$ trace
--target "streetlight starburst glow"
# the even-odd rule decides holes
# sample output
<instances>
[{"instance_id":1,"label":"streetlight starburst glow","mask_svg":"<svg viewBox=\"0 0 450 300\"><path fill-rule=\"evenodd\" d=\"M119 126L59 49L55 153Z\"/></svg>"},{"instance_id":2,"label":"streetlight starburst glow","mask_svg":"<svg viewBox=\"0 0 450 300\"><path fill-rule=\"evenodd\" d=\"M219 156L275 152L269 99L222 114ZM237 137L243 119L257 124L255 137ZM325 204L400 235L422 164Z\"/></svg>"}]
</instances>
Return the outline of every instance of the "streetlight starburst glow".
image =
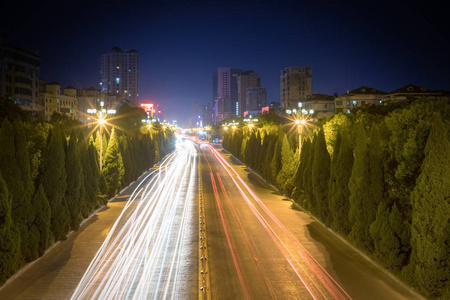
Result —
<instances>
[{"instance_id":1,"label":"streetlight starburst glow","mask_svg":"<svg viewBox=\"0 0 450 300\"><path fill-rule=\"evenodd\" d=\"M301 110L296 110L295 113L291 110L287 110L286 113L290 115L289 119L294 123L293 128L293 129L296 127L298 131L299 137L299 153L301 152L301 148L303 135L303 131L309 127L312 120L311 116L314 112L312 109L308 115L308 111L304 110L300 111Z\"/></svg>"}]
</instances>

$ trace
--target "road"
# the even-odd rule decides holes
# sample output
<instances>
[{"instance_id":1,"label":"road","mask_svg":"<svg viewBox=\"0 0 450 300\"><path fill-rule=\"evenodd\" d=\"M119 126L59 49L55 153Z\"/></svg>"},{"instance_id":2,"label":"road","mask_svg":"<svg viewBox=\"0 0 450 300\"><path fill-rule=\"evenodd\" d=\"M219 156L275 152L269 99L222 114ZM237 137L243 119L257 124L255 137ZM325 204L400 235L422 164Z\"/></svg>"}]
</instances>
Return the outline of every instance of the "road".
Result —
<instances>
[{"instance_id":1,"label":"road","mask_svg":"<svg viewBox=\"0 0 450 300\"><path fill-rule=\"evenodd\" d=\"M295 207L272 187L217 145L203 144L196 146L188 141L180 141L175 152L166 158L160 165L144 175L94 216L81 225L80 230L69 235L68 239L57 244L41 258L21 272L0 289L0 299L255 299L422 299L410 289L395 280L306 213Z\"/></svg>"},{"instance_id":2,"label":"road","mask_svg":"<svg viewBox=\"0 0 450 300\"><path fill-rule=\"evenodd\" d=\"M175 151L158 166L143 176L113 201L82 225L80 230L69 235L68 239L56 245L40 259L21 272L0 289L0 299L170 299L188 299L197 297L199 288L198 283L198 210L196 197L198 190L198 156L196 148L193 143L180 141Z\"/></svg>"},{"instance_id":3,"label":"road","mask_svg":"<svg viewBox=\"0 0 450 300\"><path fill-rule=\"evenodd\" d=\"M277 193L272 187L217 145L203 144L201 148L202 156L201 165L204 197L206 205L206 234L208 242L208 257L210 284L209 291L213 299L422 299L419 295L390 277L382 270L370 262L329 230L317 222L305 212L293 208L292 202Z\"/></svg>"}]
</instances>

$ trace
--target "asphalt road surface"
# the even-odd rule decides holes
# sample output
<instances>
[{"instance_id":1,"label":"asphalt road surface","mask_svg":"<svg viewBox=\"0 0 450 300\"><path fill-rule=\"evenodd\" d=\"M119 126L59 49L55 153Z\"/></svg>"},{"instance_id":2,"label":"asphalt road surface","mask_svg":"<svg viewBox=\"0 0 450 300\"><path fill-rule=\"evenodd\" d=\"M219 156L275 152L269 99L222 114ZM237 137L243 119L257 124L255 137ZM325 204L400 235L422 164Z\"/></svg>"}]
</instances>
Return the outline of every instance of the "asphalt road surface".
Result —
<instances>
[{"instance_id":1,"label":"asphalt road surface","mask_svg":"<svg viewBox=\"0 0 450 300\"><path fill-rule=\"evenodd\" d=\"M409 288L395 280L366 259L342 240L303 211L293 208L292 203L279 194L269 185L217 145L205 144L201 146L202 156L201 165L206 211L210 285L209 290L213 299L418 299L422 298Z\"/></svg>"}]
</instances>

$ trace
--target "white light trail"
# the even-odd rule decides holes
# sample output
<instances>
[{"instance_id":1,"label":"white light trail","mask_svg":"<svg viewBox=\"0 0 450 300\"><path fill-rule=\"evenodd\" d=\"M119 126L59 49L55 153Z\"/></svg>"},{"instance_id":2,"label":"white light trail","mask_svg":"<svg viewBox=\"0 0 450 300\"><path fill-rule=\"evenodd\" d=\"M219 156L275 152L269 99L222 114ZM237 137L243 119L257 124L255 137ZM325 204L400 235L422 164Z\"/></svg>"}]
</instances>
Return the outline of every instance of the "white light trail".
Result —
<instances>
[{"instance_id":1,"label":"white light trail","mask_svg":"<svg viewBox=\"0 0 450 300\"><path fill-rule=\"evenodd\" d=\"M196 192L197 176L197 153L192 141L178 141L176 150L162 161L158 170L154 170L144 178L135 189L129 198L121 214L78 285L71 299L175 299L189 294L189 286L184 291L181 282L182 275L186 279L186 274L180 273L179 268L188 260L186 248L189 237L188 230L193 226L197 226L191 205ZM124 219L126 215L130 215L126 221Z\"/></svg>"}]
</instances>

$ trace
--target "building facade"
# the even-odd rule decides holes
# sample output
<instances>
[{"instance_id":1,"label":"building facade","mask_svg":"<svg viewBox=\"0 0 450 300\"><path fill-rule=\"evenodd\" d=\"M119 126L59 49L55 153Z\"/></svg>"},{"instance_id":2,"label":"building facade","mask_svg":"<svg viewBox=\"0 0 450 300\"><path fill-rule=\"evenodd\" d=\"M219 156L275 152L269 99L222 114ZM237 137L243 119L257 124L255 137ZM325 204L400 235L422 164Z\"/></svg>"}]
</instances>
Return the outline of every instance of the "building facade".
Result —
<instances>
[{"instance_id":1,"label":"building facade","mask_svg":"<svg viewBox=\"0 0 450 300\"><path fill-rule=\"evenodd\" d=\"M243 70L239 69L235 69L227 67L219 67L217 72L213 76L213 81L217 77L217 86L213 83L213 91L217 88L217 94L214 98L215 104L215 123L220 121L227 117L231 116L235 116L239 114L238 101L238 92L237 79Z\"/></svg>"},{"instance_id":2,"label":"building facade","mask_svg":"<svg viewBox=\"0 0 450 300\"><path fill-rule=\"evenodd\" d=\"M118 101L127 103L133 106L138 106L139 95L138 86L138 54L136 50L131 50L124 52L118 47L114 47L108 53L100 55L99 66L99 83L101 92L107 94L117 97Z\"/></svg>"},{"instance_id":3,"label":"building facade","mask_svg":"<svg viewBox=\"0 0 450 300\"><path fill-rule=\"evenodd\" d=\"M347 91L347 93L335 98L335 108L336 112L350 113L351 110L358 107L362 107L370 105L379 105L381 102L384 95L387 93L374 88L365 86L360 87L351 91Z\"/></svg>"},{"instance_id":4,"label":"building facade","mask_svg":"<svg viewBox=\"0 0 450 300\"><path fill-rule=\"evenodd\" d=\"M237 79L238 97L238 114L239 116L243 116L243 112L244 112L252 109L247 108L247 103L246 99L247 95L247 88L252 87L261 87L261 78L259 78L257 74L252 70L248 71L246 71L241 73L238 77Z\"/></svg>"},{"instance_id":5,"label":"building facade","mask_svg":"<svg viewBox=\"0 0 450 300\"><path fill-rule=\"evenodd\" d=\"M306 100L299 102L299 108L297 109L309 111L313 110L316 118L320 119L326 117L330 117L334 115L335 111L335 97L325 94L315 93L310 97Z\"/></svg>"},{"instance_id":6,"label":"building facade","mask_svg":"<svg viewBox=\"0 0 450 300\"><path fill-rule=\"evenodd\" d=\"M261 111L263 106L264 108L267 104L267 97L266 88L258 87L248 87L246 90L246 106L245 104L246 110L244 111Z\"/></svg>"},{"instance_id":7,"label":"building facade","mask_svg":"<svg viewBox=\"0 0 450 300\"><path fill-rule=\"evenodd\" d=\"M425 87L421 87L411 84L407 85L386 94L381 97L381 103L385 105L390 103L397 102L411 102L421 97L427 97L425 98L442 96L442 92L429 90Z\"/></svg>"},{"instance_id":8,"label":"building facade","mask_svg":"<svg viewBox=\"0 0 450 300\"><path fill-rule=\"evenodd\" d=\"M281 104L284 109L289 109L298 108L298 103L306 99L312 95L312 72L311 67L308 66L304 67L288 67L281 71L280 84L280 96Z\"/></svg>"},{"instance_id":9,"label":"building facade","mask_svg":"<svg viewBox=\"0 0 450 300\"><path fill-rule=\"evenodd\" d=\"M43 115L46 120L50 120L51 116L56 112L70 117L73 119L78 119L79 117L78 105L77 92L75 88L69 86L64 89L61 94L61 85L57 82L52 82L47 84L41 82L40 86L41 90L39 94L39 99L40 105L43 110Z\"/></svg>"},{"instance_id":10,"label":"building facade","mask_svg":"<svg viewBox=\"0 0 450 300\"><path fill-rule=\"evenodd\" d=\"M0 44L0 97L8 98L14 100L15 103L19 104L22 110L29 111L37 113L40 109L39 104L39 75L41 58L37 52L31 52L23 50L13 46L4 45Z\"/></svg>"}]
</instances>

